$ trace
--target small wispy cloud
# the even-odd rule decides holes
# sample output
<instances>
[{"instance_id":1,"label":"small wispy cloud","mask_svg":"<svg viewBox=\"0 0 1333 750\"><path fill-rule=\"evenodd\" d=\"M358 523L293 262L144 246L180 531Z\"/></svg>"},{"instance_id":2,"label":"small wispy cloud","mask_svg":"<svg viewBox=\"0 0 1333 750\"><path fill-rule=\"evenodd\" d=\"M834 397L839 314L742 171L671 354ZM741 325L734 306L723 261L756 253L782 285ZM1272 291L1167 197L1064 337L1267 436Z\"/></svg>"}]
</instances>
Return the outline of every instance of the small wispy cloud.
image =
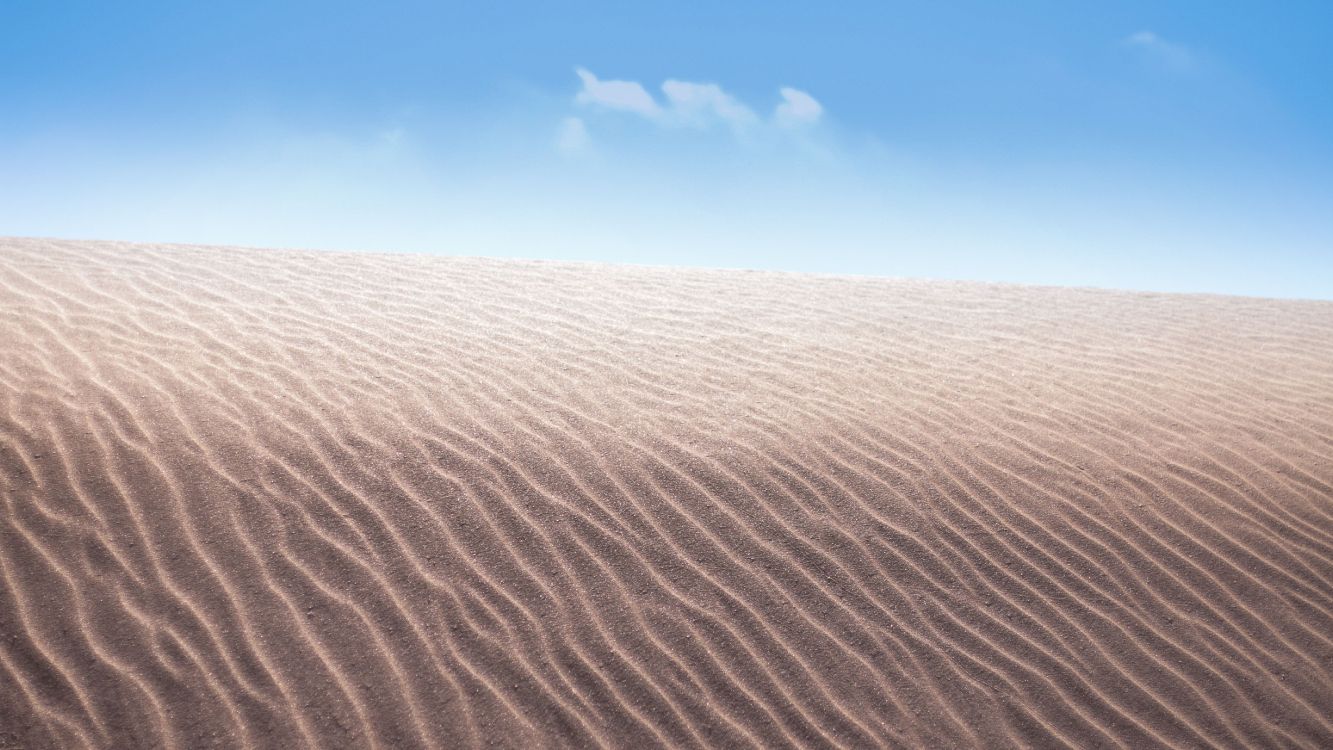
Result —
<instances>
[{"instance_id":1,"label":"small wispy cloud","mask_svg":"<svg viewBox=\"0 0 1333 750\"><path fill-rule=\"evenodd\" d=\"M651 95L638 82L618 80L601 80L586 69L579 68L576 72L582 82L582 88L575 99L578 103L603 107L608 109L626 111L650 117L655 117L660 114L660 109Z\"/></svg>"},{"instance_id":2,"label":"small wispy cloud","mask_svg":"<svg viewBox=\"0 0 1333 750\"><path fill-rule=\"evenodd\" d=\"M1136 50L1149 61L1173 71L1182 72L1193 69L1196 65L1196 56L1185 46L1164 39L1153 31L1142 30L1129 35L1122 40L1123 44Z\"/></svg>"},{"instance_id":3,"label":"small wispy cloud","mask_svg":"<svg viewBox=\"0 0 1333 750\"><path fill-rule=\"evenodd\" d=\"M778 123L788 127L798 127L807 126L817 122L822 117L823 111L822 105L810 95L803 91L788 87L784 87L779 90L784 101L776 107L775 118Z\"/></svg>"},{"instance_id":4,"label":"small wispy cloud","mask_svg":"<svg viewBox=\"0 0 1333 750\"><path fill-rule=\"evenodd\" d=\"M695 126L705 126L715 120L723 122L735 127L743 127L756 123L758 118L752 110L741 103L716 84L669 80L661 85L669 105L669 111L678 122Z\"/></svg>"},{"instance_id":5,"label":"small wispy cloud","mask_svg":"<svg viewBox=\"0 0 1333 750\"><path fill-rule=\"evenodd\" d=\"M590 145L590 139L584 121L578 117L567 117L561 122L556 139L556 147L562 154L575 155L587 151Z\"/></svg>"},{"instance_id":6,"label":"small wispy cloud","mask_svg":"<svg viewBox=\"0 0 1333 750\"><path fill-rule=\"evenodd\" d=\"M634 114L663 127L682 127L704 129L720 124L729 127L739 135L767 127L788 130L807 128L819 122L825 113L822 105L809 93L787 86L778 90L782 100L768 117L762 117L752 108L715 83L670 79L661 84L662 100L657 100L640 82L625 80L603 80L584 68L577 68L576 72L582 84L574 100L581 106ZM562 123L559 143L577 142L586 147L589 139L586 126L580 118L569 118ZM578 136L573 135L571 129L578 127ZM571 124L570 120L578 120L577 126ZM570 150L561 145L562 152Z\"/></svg>"}]
</instances>

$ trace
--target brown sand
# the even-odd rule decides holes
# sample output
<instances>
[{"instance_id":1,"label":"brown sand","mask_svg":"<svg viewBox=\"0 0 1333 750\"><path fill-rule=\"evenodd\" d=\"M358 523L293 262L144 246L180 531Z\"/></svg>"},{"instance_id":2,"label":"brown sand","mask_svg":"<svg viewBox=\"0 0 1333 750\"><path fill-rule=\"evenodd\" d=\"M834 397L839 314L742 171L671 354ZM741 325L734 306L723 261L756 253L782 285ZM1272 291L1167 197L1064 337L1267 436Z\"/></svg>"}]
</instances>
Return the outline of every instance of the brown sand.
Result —
<instances>
[{"instance_id":1,"label":"brown sand","mask_svg":"<svg viewBox=\"0 0 1333 750\"><path fill-rule=\"evenodd\" d=\"M0 239L0 747L655 747L1333 747L1333 303L532 262Z\"/></svg>"}]
</instances>

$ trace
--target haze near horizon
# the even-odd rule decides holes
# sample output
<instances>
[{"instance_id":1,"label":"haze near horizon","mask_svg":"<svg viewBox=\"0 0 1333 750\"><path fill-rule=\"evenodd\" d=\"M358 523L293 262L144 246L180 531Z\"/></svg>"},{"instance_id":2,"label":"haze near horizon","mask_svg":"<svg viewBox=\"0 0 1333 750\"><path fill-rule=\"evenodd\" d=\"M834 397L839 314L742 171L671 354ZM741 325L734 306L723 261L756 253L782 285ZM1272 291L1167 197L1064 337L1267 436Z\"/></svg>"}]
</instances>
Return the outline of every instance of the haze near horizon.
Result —
<instances>
[{"instance_id":1,"label":"haze near horizon","mask_svg":"<svg viewBox=\"0 0 1333 750\"><path fill-rule=\"evenodd\" d=\"M779 270L1333 299L1333 53L1325 42L1333 11L1323 3L1052 3L845 4L836 12L797 3L536 4L442 7L429 3L168 3L14 2L0 10L6 54L0 73L0 235L277 247L281 246Z\"/></svg>"}]
</instances>

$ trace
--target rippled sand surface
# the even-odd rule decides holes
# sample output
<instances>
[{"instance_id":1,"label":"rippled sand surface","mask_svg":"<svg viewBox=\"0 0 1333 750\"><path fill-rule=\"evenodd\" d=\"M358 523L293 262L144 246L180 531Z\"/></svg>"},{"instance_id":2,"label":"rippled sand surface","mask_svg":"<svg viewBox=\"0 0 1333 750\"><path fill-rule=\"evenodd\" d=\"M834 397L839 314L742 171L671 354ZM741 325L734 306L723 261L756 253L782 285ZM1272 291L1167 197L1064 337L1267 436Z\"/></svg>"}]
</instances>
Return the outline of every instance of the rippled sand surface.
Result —
<instances>
[{"instance_id":1,"label":"rippled sand surface","mask_svg":"<svg viewBox=\"0 0 1333 750\"><path fill-rule=\"evenodd\" d=\"M1333 747L1333 303L801 275L0 238L0 748L817 747Z\"/></svg>"}]
</instances>

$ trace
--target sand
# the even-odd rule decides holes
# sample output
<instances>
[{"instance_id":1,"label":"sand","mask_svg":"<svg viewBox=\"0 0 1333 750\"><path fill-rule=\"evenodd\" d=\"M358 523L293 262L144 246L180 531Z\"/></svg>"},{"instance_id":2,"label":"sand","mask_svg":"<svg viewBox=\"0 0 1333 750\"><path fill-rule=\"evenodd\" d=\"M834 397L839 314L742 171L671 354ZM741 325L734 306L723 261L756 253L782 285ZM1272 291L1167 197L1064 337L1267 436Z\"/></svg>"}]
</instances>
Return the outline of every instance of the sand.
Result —
<instances>
[{"instance_id":1,"label":"sand","mask_svg":"<svg viewBox=\"0 0 1333 750\"><path fill-rule=\"evenodd\" d=\"M1333 303L727 271L0 238L0 748L413 747L1333 747Z\"/></svg>"}]
</instances>

